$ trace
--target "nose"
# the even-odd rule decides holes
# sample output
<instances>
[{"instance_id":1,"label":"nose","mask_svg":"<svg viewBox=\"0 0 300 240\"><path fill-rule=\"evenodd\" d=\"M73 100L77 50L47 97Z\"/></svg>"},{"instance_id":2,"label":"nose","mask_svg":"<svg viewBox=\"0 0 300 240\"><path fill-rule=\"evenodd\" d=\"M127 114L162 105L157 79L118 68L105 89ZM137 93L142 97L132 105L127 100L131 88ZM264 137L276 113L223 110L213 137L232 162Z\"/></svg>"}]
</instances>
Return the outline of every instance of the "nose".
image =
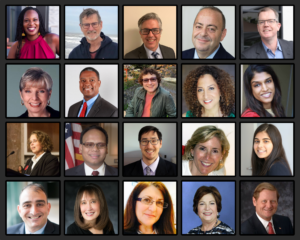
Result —
<instances>
[{"instance_id":1,"label":"nose","mask_svg":"<svg viewBox=\"0 0 300 240\"><path fill-rule=\"evenodd\" d=\"M149 205L149 209L153 211L155 211L157 207L155 200L154 202L153 202Z\"/></svg>"},{"instance_id":2,"label":"nose","mask_svg":"<svg viewBox=\"0 0 300 240\"><path fill-rule=\"evenodd\" d=\"M204 98L206 99L208 96L208 95L207 91L203 91Z\"/></svg>"},{"instance_id":3,"label":"nose","mask_svg":"<svg viewBox=\"0 0 300 240\"><path fill-rule=\"evenodd\" d=\"M262 84L262 90L267 90L267 88L266 84Z\"/></svg>"},{"instance_id":4,"label":"nose","mask_svg":"<svg viewBox=\"0 0 300 240\"><path fill-rule=\"evenodd\" d=\"M264 21L264 24L262 25L267 26L269 25L268 22L269 21Z\"/></svg>"},{"instance_id":5,"label":"nose","mask_svg":"<svg viewBox=\"0 0 300 240\"><path fill-rule=\"evenodd\" d=\"M155 35L151 32L153 31L149 31L148 38L149 36L152 37Z\"/></svg>"},{"instance_id":6,"label":"nose","mask_svg":"<svg viewBox=\"0 0 300 240\"><path fill-rule=\"evenodd\" d=\"M205 205L205 210L209 210L209 205Z\"/></svg>"},{"instance_id":7,"label":"nose","mask_svg":"<svg viewBox=\"0 0 300 240\"><path fill-rule=\"evenodd\" d=\"M89 31L90 31L94 30L91 23L90 25L89 23L89 29L88 27Z\"/></svg>"},{"instance_id":8,"label":"nose","mask_svg":"<svg viewBox=\"0 0 300 240\"><path fill-rule=\"evenodd\" d=\"M38 92L36 92L32 94L32 98L33 100L37 100L38 98Z\"/></svg>"},{"instance_id":9,"label":"nose","mask_svg":"<svg viewBox=\"0 0 300 240\"><path fill-rule=\"evenodd\" d=\"M30 214L34 215L38 212L37 207L33 204L30 210Z\"/></svg>"},{"instance_id":10,"label":"nose","mask_svg":"<svg viewBox=\"0 0 300 240\"><path fill-rule=\"evenodd\" d=\"M269 201L268 200L266 204L267 208L271 208L272 206L271 202Z\"/></svg>"}]
</instances>

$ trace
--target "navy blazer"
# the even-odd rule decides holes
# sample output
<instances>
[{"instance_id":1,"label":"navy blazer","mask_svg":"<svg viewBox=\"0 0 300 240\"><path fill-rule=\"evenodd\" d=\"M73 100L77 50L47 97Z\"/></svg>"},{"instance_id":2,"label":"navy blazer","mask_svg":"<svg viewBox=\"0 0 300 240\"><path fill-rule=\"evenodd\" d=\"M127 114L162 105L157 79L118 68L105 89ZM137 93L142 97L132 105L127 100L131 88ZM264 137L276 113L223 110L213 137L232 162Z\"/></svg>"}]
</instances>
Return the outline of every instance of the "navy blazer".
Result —
<instances>
[{"instance_id":1,"label":"navy blazer","mask_svg":"<svg viewBox=\"0 0 300 240\"><path fill-rule=\"evenodd\" d=\"M155 176L175 176L177 175L176 168L176 164L173 163L168 161L161 158L160 157L159 161L155 174ZM123 167L123 176L144 176L141 160L134 162Z\"/></svg>"},{"instance_id":2,"label":"navy blazer","mask_svg":"<svg viewBox=\"0 0 300 240\"><path fill-rule=\"evenodd\" d=\"M59 225L56 224L48 220L47 219L47 224L44 231L44 234L49 234L58 235L60 234ZM25 223L23 222L18 224L17 224L7 228L7 234L25 234Z\"/></svg>"},{"instance_id":3,"label":"navy blazer","mask_svg":"<svg viewBox=\"0 0 300 240\"><path fill-rule=\"evenodd\" d=\"M215 55L213 59L234 59L234 57L225 50L221 43L220 42L220 47L216 54ZM189 50L182 51L182 59L194 59L195 48L191 48L193 49L187 49Z\"/></svg>"},{"instance_id":4,"label":"navy blazer","mask_svg":"<svg viewBox=\"0 0 300 240\"><path fill-rule=\"evenodd\" d=\"M265 228L257 216L255 212L251 217L241 224L241 234L254 235L261 235L268 234ZM275 231L277 235L293 235L294 231L291 222L289 218L285 216L279 216L281 215L274 214L272 218Z\"/></svg>"},{"instance_id":5,"label":"navy blazer","mask_svg":"<svg viewBox=\"0 0 300 240\"><path fill-rule=\"evenodd\" d=\"M84 167L84 163L81 164L81 165L71 168L65 171L65 176L86 176L85 173ZM105 176L117 176L118 174L118 170L116 168L109 166L105 163L104 162L105 166Z\"/></svg>"}]
</instances>

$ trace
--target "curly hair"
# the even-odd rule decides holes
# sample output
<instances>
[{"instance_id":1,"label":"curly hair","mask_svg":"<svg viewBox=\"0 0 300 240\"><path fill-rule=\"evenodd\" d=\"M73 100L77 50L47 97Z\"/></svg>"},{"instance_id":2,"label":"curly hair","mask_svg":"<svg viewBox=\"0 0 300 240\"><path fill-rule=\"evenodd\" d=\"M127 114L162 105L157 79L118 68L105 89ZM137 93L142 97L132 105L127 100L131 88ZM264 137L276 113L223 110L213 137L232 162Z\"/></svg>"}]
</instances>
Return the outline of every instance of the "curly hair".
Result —
<instances>
[{"instance_id":1,"label":"curly hair","mask_svg":"<svg viewBox=\"0 0 300 240\"><path fill-rule=\"evenodd\" d=\"M21 49L22 43L22 39L23 39L22 35L24 28L23 30L23 25L24 17L25 13L29 10L33 10L37 12L39 19L39 32L42 37L44 37L48 32L46 31L44 25L45 27L44 21L41 14L37 8L29 7L25 7L20 13L17 21L17 25L15 41L18 41L18 44L16 54L15 56L17 60L19 57L19 53ZM25 34L26 36L26 33Z\"/></svg>"},{"instance_id":2,"label":"curly hair","mask_svg":"<svg viewBox=\"0 0 300 240\"><path fill-rule=\"evenodd\" d=\"M148 74L155 75L156 75L157 80L158 84L159 87L161 80L161 78L160 73L156 70L152 68L145 68L140 74L138 79L138 83L143 86L143 76Z\"/></svg>"},{"instance_id":3,"label":"curly hair","mask_svg":"<svg viewBox=\"0 0 300 240\"><path fill-rule=\"evenodd\" d=\"M39 143L41 143L42 147L44 152L46 152L50 153L52 151L53 147L53 145L50 138L49 138L48 134L42 131L36 130L32 132L31 132L30 136L27 142L27 145L29 149L30 147L30 137L34 134L35 134Z\"/></svg>"},{"instance_id":4,"label":"curly hair","mask_svg":"<svg viewBox=\"0 0 300 240\"><path fill-rule=\"evenodd\" d=\"M223 116L227 116L234 112L235 104L235 86L233 81L229 74L225 71L218 68L214 66L209 66L205 65L197 68L189 73L184 83L183 89L183 93L186 102L193 116L197 117L201 117L202 111L203 106L199 103L197 96L197 86L199 78L205 75L205 74L209 74L213 77L219 88L221 97L220 100L220 108Z\"/></svg>"}]
</instances>

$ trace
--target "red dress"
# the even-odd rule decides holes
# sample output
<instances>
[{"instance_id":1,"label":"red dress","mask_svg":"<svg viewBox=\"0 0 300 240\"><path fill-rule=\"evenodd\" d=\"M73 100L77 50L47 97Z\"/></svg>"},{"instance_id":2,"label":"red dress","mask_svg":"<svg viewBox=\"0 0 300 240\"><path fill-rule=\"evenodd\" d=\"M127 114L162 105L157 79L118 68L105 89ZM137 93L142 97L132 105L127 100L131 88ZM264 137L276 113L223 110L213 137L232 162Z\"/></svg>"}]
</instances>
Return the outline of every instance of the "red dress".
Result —
<instances>
[{"instance_id":1,"label":"red dress","mask_svg":"<svg viewBox=\"0 0 300 240\"><path fill-rule=\"evenodd\" d=\"M25 36L25 43L23 47L21 48L20 53L20 59L54 59L55 57L55 55L50 47L40 34L40 36L35 40L33 41L29 41Z\"/></svg>"},{"instance_id":2,"label":"red dress","mask_svg":"<svg viewBox=\"0 0 300 240\"><path fill-rule=\"evenodd\" d=\"M242 113L241 117L260 117L257 113L253 111L249 108L247 109Z\"/></svg>"}]
</instances>

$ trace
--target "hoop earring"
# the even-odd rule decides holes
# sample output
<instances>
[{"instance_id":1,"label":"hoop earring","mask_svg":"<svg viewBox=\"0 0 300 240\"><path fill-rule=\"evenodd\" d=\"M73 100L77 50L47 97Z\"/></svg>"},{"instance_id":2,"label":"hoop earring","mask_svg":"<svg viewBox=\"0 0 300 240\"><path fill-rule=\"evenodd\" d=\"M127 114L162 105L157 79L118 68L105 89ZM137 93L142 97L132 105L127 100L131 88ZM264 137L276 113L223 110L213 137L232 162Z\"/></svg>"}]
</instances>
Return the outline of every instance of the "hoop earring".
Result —
<instances>
[{"instance_id":1,"label":"hoop earring","mask_svg":"<svg viewBox=\"0 0 300 240\"><path fill-rule=\"evenodd\" d=\"M40 32L37 34L40 35Z\"/></svg>"},{"instance_id":2,"label":"hoop earring","mask_svg":"<svg viewBox=\"0 0 300 240\"><path fill-rule=\"evenodd\" d=\"M47 104L49 107L50 103L50 99Z\"/></svg>"},{"instance_id":3,"label":"hoop earring","mask_svg":"<svg viewBox=\"0 0 300 240\"><path fill-rule=\"evenodd\" d=\"M21 105L23 106L24 105L24 101L22 99L21 101Z\"/></svg>"}]
</instances>

